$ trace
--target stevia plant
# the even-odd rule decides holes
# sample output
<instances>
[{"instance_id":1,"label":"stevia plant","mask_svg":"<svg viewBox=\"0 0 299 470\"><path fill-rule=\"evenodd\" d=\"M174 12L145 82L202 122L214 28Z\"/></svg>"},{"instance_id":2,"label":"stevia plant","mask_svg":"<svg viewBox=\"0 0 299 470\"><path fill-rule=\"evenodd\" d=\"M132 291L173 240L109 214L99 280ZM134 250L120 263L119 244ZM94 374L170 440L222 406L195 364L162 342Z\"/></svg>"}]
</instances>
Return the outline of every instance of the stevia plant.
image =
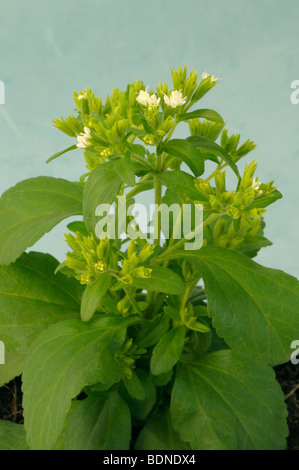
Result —
<instances>
[{"instance_id":1,"label":"stevia plant","mask_svg":"<svg viewBox=\"0 0 299 470\"><path fill-rule=\"evenodd\" d=\"M24 426L1 421L0 432L6 430L1 442L2 448L142 450L255 449L285 449L288 431L284 398L272 367L289 361L291 342L299 337L299 285L295 278L281 271L262 266L253 260L261 248L272 244L264 235L265 224L263 217L267 207L282 196L271 182L261 182L255 174L257 165L254 161L246 163L243 173L239 173L238 162L256 148L252 141L240 142L240 135L230 135L221 116L212 109L191 109L219 80L204 72L200 81L194 71L172 70L173 87L159 83L153 93L140 80L128 85L125 91L114 89L104 102L89 89L74 93L76 115L54 120L54 125L73 140L73 144L47 161L74 150L67 158L78 158L83 149L87 170L79 182L44 176L28 179L7 190L0 199L0 280L1 284L0 337L5 344L6 364L0 366L0 386L22 374ZM69 251L61 264L49 254L24 251L60 222L71 216L78 216L67 226L69 231L65 236ZM141 228L131 209L145 191L157 206L150 225L154 230L153 240ZM165 227L159 209L163 205L180 208ZM191 208L191 232L182 234L180 229L186 206ZM189 126L190 136L176 139L172 134L182 122ZM196 226L196 208L202 208L202 222ZM202 246L192 245L198 233L202 233ZM227 180L226 173L231 171L234 179ZM110 205L116 212L108 214ZM99 210L105 204L106 213Z\"/></svg>"}]
</instances>

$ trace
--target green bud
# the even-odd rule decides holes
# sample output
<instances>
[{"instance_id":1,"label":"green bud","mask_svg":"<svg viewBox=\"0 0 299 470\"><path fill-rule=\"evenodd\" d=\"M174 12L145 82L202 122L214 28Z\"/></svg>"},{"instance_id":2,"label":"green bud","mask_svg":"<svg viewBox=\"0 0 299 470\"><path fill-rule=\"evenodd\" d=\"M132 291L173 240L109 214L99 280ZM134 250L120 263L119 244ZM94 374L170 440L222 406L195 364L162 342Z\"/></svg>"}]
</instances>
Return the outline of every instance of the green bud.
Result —
<instances>
[{"instance_id":1,"label":"green bud","mask_svg":"<svg viewBox=\"0 0 299 470\"><path fill-rule=\"evenodd\" d=\"M226 223L225 222L223 219L224 218L218 218L218 219L215 224L213 230L213 236L214 240L218 239L219 237L223 232L225 228Z\"/></svg>"},{"instance_id":2,"label":"green bud","mask_svg":"<svg viewBox=\"0 0 299 470\"><path fill-rule=\"evenodd\" d=\"M136 268L132 271L132 275L137 276L135 277L145 278L149 278L151 275L152 269L144 267L138 267L140 268Z\"/></svg>"},{"instance_id":3,"label":"green bud","mask_svg":"<svg viewBox=\"0 0 299 470\"><path fill-rule=\"evenodd\" d=\"M122 276L120 279L121 282L127 285L128 285L132 284L133 280L131 275L129 274L125 274L127 275Z\"/></svg>"},{"instance_id":4,"label":"green bud","mask_svg":"<svg viewBox=\"0 0 299 470\"><path fill-rule=\"evenodd\" d=\"M156 141L155 137L151 134L147 134L143 139L143 140L146 145L153 146L155 145Z\"/></svg>"},{"instance_id":5,"label":"green bud","mask_svg":"<svg viewBox=\"0 0 299 470\"><path fill-rule=\"evenodd\" d=\"M222 212L222 203L220 199L216 196L214 195L210 195L209 197L209 201L212 208L216 211Z\"/></svg>"},{"instance_id":6,"label":"green bud","mask_svg":"<svg viewBox=\"0 0 299 470\"><path fill-rule=\"evenodd\" d=\"M240 215L239 210L237 207L232 206L228 206L227 211L227 215L229 215L231 217L235 218L239 218Z\"/></svg>"},{"instance_id":7,"label":"green bud","mask_svg":"<svg viewBox=\"0 0 299 470\"><path fill-rule=\"evenodd\" d=\"M86 274L82 274L80 277L80 283L83 284L88 284L92 281L91 280L90 276Z\"/></svg>"},{"instance_id":8,"label":"green bud","mask_svg":"<svg viewBox=\"0 0 299 470\"><path fill-rule=\"evenodd\" d=\"M217 171L217 172L214 176L214 178L216 186L216 194L220 194L219 195L226 191L225 186L225 172L226 171L222 172Z\"/></svg>"}]
</instances>

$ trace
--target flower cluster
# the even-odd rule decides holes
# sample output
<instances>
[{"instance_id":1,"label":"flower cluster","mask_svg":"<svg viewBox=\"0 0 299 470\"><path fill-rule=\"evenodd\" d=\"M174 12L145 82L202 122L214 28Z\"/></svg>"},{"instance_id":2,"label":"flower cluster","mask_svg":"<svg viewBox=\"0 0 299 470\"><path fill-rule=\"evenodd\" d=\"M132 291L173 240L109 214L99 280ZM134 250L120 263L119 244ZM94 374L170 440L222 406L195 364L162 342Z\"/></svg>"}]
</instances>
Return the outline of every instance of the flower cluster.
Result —
<instances>
[{"instance_id":1,"label":"flower cluster","mask_svg":"<svg viewBox=\"0 0 299 470\"><path fill-rule=\"evenodd\" d=\"M260 198L271 196L276 189L272 182L264 184L256 180L258 178L253 176L257 166L255 161L246 166L241 181L236 190L226 191L225 175L225 171L217 171L214 176L215 187L212 186L209 180L205 180L201 178L195 181L195 187L209 200L203 202L204 208L207 212L211 210L221 216L212 226L212 233L205 232L206 242L220 246L232 248L242 244L245 241L251 240L251 244L258 243L256 236L260 237L263 224L262 216L266 211L263 204L260 204Z\"/></svg>"},{"instance_id":2,"label":"flower cluster","mask_svg":"<svg viewBox=\"0 0 299 470\"><path fill-rule=\"evenodd\" d=\"M128 258L123 260L120 280L122 283L128 285L133 283L133 277L148 278L151 276L152 269L144 265L149 259L152 255L154 251L154 246L148 243L138 252L136 250L136 245L134 240L131 240L128 249Z\"/></svg>"},{"instance_id":3,"label":"flower cluster","mask_svg":"<svg viewBox=\"0 0 299 470\"><path fill-rule=\"evenodd\" d=\"M75 236L71 234L66 234L65 237L68 244L72 249L73 251L67 253L65 262L64 263L67 267L73 270L75 277L79 280L81 284L88 284L97 278L98 276L107 271L109 251L110 249L109 239L103 239L98 241L96 237L92 234L88 236L84 236L77 232L76 232Z\"/></svg>"},{"instance_id":4,"label":"flower cluster","mask_svg":"<svg viewBox=\"0 0 299 470\"><path fill-rule=\"evenodd\" d=\"M147 91L148 86L144 92L144 90L140 90L138 95L136 99L140 104L144 106L148 106L149 108L158 107L160 103L160 98L157 98L156 94L150 95ZM169 97L164 93L164 101L166 105L172 108L176 108L186 103L188 97L183 97L181 90L173 90Z\"/></svg>"}]
</instances>

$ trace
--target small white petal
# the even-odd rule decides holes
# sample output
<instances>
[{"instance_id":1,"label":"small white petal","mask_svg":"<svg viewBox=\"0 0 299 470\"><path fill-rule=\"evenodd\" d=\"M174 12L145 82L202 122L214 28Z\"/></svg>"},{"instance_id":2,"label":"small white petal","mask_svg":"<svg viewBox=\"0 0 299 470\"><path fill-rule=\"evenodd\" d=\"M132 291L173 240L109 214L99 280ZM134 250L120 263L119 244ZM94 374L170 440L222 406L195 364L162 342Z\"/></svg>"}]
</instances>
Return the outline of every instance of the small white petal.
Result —
<instances>
[{"instance_id":1,"label":"small white petal","mask_svg":"<svg viewBox=\"0 0 299 470\"><path fill-rule=\"evenodd\" d=\"M140 90L138 96L136 97L136 101L140 103L142 105L146 106L148 104L148 100L150 97L149 93L147 91L148 87L147 85L145 92L144 90Z\"/></svg>"},{"instance_id":2,"label":"small white petal","mask_svg":"<svg viewBox=\"0 0 299 470\"><path fill-rule=\"evenodd\" d=\"M147 103L148 105L154 107L158 107L160 102L160 98L157 98L156 94L153 94L148 98Z\"/></svg>"},{"instance_id":3,"label":"small white petal","mask_svg":"<svg viewBox=\"0 0 299 470\"><path fill-rule=\"evenodd\" d=\"M81 94L79 94L78 97L79 100L83 99L84 97L84 99L87 98L87 94L85 93Z\"/></svg>"},{"instance_id":4,"label":"small white petal","mask_svg":"<svg viewBox=\"0 0 299 470\"><path fill-rule=\"evenodd\" d=\"M77 148L85 148L89 145L88 140L91 136L90 130L88 127L84 127L84 132L79 134L77 137L77 139L78 143L76 144Z\"/></svg>"},{"instance_id":5,"label":"small white petal","mask_svg":"<svg viewBox=\"0 0 299 470\"><path fill-rule=\"evenodd\" d=\"M258 192L259 194L260 195L261 195L263 191L259 190L259 188L261 184L262 183L257 181L257 177L254 177L253 181L252 182L252 188L253 190Z\"/></svg>"},{"instance_id":6,"label":"small white petal","mask_svg":"<svg viewBox=\"0 0 299 470\"><path fill-rule=\"evenodd\" d=\"M170 97L164 94L164 100L167 105L173 108L175 108L182 105L186 103L187 99L187 97L185 97L183 98L181 91L180 91L175 90L171 92Z\"/></svg>"},{"instance_id":7,"label":"small white petal","mask_svg":"<svg viewBox=\"0 0 299 470\"><path fill-rule=\"evenodd\" d=\"M214 75L208 74L207 72L203 72L202 75L202 80L204 80L208 78L209 76L212 83L214 82L216 82L220 79L219 78L215 78Z\"/></svg>"}]
</instances>

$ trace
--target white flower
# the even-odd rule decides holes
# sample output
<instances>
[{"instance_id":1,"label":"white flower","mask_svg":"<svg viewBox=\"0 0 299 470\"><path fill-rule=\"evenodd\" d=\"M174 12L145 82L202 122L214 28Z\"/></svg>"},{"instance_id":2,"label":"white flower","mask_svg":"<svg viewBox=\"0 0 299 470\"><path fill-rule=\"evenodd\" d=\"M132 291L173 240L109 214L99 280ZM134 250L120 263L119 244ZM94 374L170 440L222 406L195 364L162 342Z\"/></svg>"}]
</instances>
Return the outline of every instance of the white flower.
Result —
<instances>
[{"instance_id":1,"label":"white flower","mask_svg":"<svg viewBox=\"0 0 299 470\"><path fill-rule=\"evenodd\" d=\"M202 80L204 80L209 77L211 78L211 82L214 83L212 82L216 82L220 79L219 78L215 78L214 75L211 75L206 72L203 72L202 75Z\"/></svg>"},{"instance_id":2,"label":"white flower","mask_svg":"<svg viewBox=\"0 0 299 470\"><path fill-rule=\"evenodd\" d=\"M154 94L151 95L147 92L148 86L147 86L146 90L140 90L138 95L136 99L141 105L146 106L156 107L159 106L160 100L160 98L156 98L158 97Z\"/></svg>"},{"instance_id":3,"label":"white flower","mask_svg":"<svg viewBox=\"0 0 299 470\"><path fill-rule=\"evenodd\" d=\"M77 137L78 142L76 146L78 147L76 148L86 148L88 145L88 139L92 137L91 136L90 130L88 127L84 127L84 133L80 133Z\"/></svg>"},{"instance_id":4,"label":"white flower","mask_svg":"<svg viewBox=\"0 0 299 470\"><path fill-rule=\"evenodd\" d=\"M257 181L257 177L255 177L252 182L252 188L259 196L264 193L263 192L262 190L259 190L259 188L261 184L262 183Z\"/></svg>"},{"instance_id":5,"label":"white flower","mask_svg":"<svg viewBox=\"0 0 299 470\"><path fill-rule=\"evenodd\" d=\"M77 98L79 99L77 100L86 99L87 97L87 93L80 93Z\"/></svg>"},{"instance_id":6,"label":"white flower","mask_svg":"<svg viewBox=\"0 0 299 470\"><path fill-rule=\"evenodd\" d=\"M186 103L187 99L187 97L185 97L183 98L181 91L179 91L175 90L171 92L170 97L164 94L164 100L166 104L167 105L173 108L175 108L182 105Z\"/></svg>"},{"instance_id":7,"label":"white flower","mask_svg":"<svg viewBox=\"0 0 299 470\"><path fill-rule=\"evenodd\" d=\"M148 100L150 97L149 93L147 91L148 87L147 85L145 92L144 90L140 90L138 95L136 99L140 104L146 106L148 104Z\"/></svg>"},{"instance_id":8,"label":"white flower","mask_svg":"<svg viewBox=\"0 0 299 470\"><path fill-rule=\"evenodd\" d=\"M154 107L158 107L160 102L160 98L157 98L156 94L152 94L151 97L150 95L147 101L148 106Z\"/></svg>"}]
</instances>

